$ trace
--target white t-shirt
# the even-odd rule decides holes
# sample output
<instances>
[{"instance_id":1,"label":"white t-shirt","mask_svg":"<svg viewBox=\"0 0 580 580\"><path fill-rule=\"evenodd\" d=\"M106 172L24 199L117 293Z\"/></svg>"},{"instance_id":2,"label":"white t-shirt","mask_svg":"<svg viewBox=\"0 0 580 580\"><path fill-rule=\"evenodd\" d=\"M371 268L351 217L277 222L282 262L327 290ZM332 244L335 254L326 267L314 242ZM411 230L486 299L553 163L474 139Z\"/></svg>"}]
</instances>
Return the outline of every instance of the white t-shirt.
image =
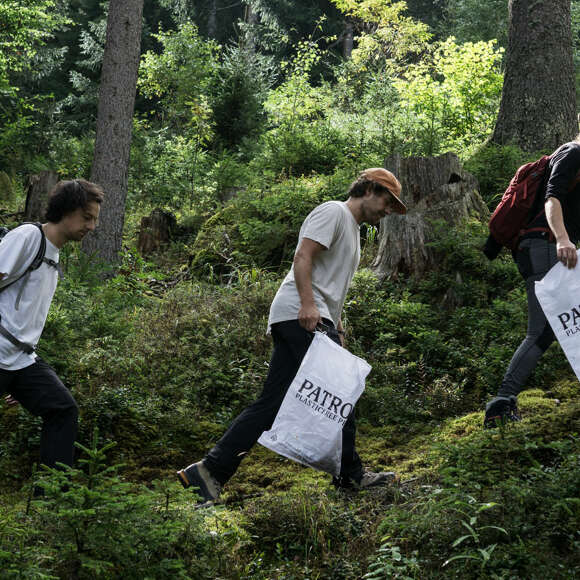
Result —
<instances>
[{"instance_id":1,"label":"white t-shirt","mask_svg":"<svg viewBox=\"0 0 580 580\"><path fill-rule=\"evenodd\" d=\"M58 281L58 272L55 268L44 262L37 269L25 274L15 282L4 289L1 288L16 279L24 273L38 252L41 241L41 233L36 225L26 224L7 233L0 243L0 272L5 276L0 280L0 317L2 326L22 342L36 345L42 333L48 312ZM35 354L26 354L0 334L0 368L7 370L16 370L27 367L35 362ZM55 262L59 261L59 249L46 238L46 250L45 257ZM22 292L19 302L16 301L22 288Z\"/></svg>"},{"instance_id":2,"label":"white t-shirt","mask_svg":"<svg viewBox=\"0 0 580 580\"><path fill-rule=\"evenodd\" d=\"M315 303L322 318L331 319L336 327L339 322L347 292L360 260L360 234L359 225L345 202L329 201L318 206L308 215L301 227L297 249L304 237L322 244L326 249L316 256L312 269L312 285ZM297 319L301 304L292 267L279 289L272 303L268 323L268 333L273 323Z\"/></svg>"}]
</instances>

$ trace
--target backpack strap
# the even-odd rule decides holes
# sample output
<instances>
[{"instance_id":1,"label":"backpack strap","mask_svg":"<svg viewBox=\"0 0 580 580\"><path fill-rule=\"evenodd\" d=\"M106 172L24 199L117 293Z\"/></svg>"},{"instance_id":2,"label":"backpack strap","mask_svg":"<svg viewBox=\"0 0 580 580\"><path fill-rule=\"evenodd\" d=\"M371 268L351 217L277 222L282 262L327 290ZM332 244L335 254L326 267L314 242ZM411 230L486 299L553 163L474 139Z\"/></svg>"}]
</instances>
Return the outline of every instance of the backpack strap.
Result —
<instances>
[{"instance_id":1,"label":"backpack strap","mask_svg":"<svg viewBox=\"0 0 580 580\"><path fill-rule=\"evenodd\" d=\"M52 260L45 258L46 248L46 237L42 228L42 224L38 222L26 222L19 225L34 225L39 229L41 236L40 246L36 254L24 272L17 278L4 286L0 287L0 292L7 288L19 280L24 276L29 274L32 271L38 269L43 262L55 268L59 272L59 276L62 278L62 271L59 264ZM19 303L19 297L17 301Z\"/></svg>"},{"instance_id":2,"label":"backpack strap","mask_svg":"<svg viewBox=\"0 0 580 580\"><path fill-rule=\"evenodd\" d=\"M3 336L15 346L22 350L28 354L33 354L36 347L30 344L22 342L9 332L5 327L0 324L0 334Z\"/></svg>"}]
</instances>

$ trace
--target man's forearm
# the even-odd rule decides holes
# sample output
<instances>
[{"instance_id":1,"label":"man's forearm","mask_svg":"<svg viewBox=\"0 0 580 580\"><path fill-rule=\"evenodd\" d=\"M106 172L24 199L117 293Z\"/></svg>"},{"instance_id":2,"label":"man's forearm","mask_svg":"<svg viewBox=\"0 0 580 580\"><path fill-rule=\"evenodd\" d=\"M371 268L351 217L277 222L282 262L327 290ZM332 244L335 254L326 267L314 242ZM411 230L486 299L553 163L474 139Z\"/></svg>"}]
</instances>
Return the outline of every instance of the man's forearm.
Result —
<instances>
[{"instance_id":1,"label":"man's forearm","mask_svg":"<svg viewBox=\"0 0 580 580\"><path fill-rule=\"evenodd\" d=\"M296 256L294 263L294 275L297 289L300 299L301 305L304 307L309 307L315 304L312 286L312 259L308 256Z\"/></svg>"}]
</instances>

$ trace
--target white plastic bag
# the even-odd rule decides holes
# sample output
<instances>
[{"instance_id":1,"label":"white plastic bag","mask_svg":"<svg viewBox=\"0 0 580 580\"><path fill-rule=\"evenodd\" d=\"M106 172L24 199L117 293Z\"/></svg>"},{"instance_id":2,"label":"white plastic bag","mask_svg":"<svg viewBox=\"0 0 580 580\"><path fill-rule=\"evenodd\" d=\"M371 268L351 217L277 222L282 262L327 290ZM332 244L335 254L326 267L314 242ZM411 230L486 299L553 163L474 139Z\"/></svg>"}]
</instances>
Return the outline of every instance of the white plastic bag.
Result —
<instances>
[{"instance_id":1,"label":"white plastic bag","mask_svg":"<svg viewBox=\"0 0 580 580\"><path fill-rule=\"evenodd\" d=\"M576 375L580 380L580 254L579 263L575 268L570 269L560 262L554 265L542 280L535 283L536 296L556 336Z\"/></svg>"},{"instance_id":2,"label":"white plastic bag","mask_svg":"<svg viewBox=\"0 0 580 580\"><path fill-rule=\"evenodd\" d=\"M324 334L317 332L286 395L270 430L263 433L258 441L262 445L288 458L339 477L340 472L342 447L342 429L365 387L365 379L372 368L368 363L341 347Z\"/></svg>"}]
</instances>

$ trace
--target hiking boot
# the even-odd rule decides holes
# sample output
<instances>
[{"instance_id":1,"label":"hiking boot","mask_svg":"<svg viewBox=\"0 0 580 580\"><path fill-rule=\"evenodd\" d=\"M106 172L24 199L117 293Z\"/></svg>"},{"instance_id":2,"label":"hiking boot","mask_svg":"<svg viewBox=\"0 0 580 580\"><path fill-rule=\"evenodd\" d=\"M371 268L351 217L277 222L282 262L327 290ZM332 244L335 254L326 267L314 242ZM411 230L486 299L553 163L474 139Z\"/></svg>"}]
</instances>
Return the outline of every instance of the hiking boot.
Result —
<instances>
[{"instance_id":1,"label":"hiking boot","mask_svg":"<svg viewBox=\"0 0 580 580\"><path fill-rule=\"evenodd\" d=\"M519 422L521 419L517 406L517 400L515 396L508 397L497 397L491 401L486 405L484 423L484 428L489 429L494 428L499 424L505 425L509 422Z\"/></svg>"},{"instance_id":2,"label":"hiking boot","mask_svg":"<svg viewBox=\"0 0 580 580\"><path fill-rule=\"evenodd\" d=\"M205 502L214 502L219 498L222 486L211 474L202 460L189 466L184 469L177 472L178 478L184 488L194 487Z\"/></svg>"},{"instance_id":3,"label":"hiking boot","mask_svg":"<svg viewBox=\"0 0 580 580\"><path fill-rule=\"evenodd\" d=\"M400 477L393 472L374 472L365 470L358 481L353 478L343 477L333 478L333 485L340 489L360 490L383 485L388 485L400 482Z\"/></svg>"}]
</instances>

